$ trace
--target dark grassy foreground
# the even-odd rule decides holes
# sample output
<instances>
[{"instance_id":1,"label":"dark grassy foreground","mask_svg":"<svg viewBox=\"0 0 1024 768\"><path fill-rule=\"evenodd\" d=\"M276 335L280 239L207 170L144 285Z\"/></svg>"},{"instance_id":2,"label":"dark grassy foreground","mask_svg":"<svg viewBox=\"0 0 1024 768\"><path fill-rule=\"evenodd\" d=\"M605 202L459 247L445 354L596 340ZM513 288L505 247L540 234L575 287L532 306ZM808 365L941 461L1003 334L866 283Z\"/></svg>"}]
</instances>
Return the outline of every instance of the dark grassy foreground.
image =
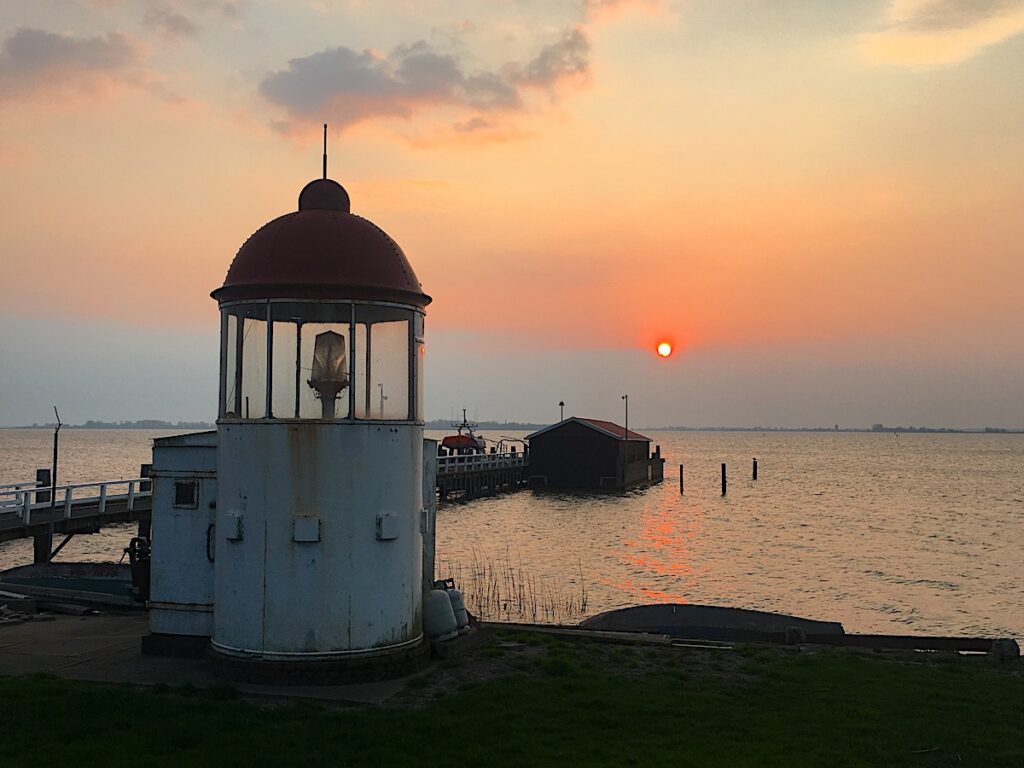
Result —
<instances>
[{"instance_id":1,"label":"dark grassy foreground","mask_svg":"<svg viewBox=\"0 0 1024 768\"><path fill-rule=\"evenodd\" d=\"M397 706L378 709L331 709L309 704L263 705L239 701L231 688L148 691L67 682L50 678L0 678L0 766L398 765L407 766L578 765L769 766L1024 766L1024 683L1019 666L995 670L987 660L926 657L883 658L832 652L814 654L748 649L736 653L634 648L505 636L500 641L417 679Z\"/></svg>"}]
</instances>

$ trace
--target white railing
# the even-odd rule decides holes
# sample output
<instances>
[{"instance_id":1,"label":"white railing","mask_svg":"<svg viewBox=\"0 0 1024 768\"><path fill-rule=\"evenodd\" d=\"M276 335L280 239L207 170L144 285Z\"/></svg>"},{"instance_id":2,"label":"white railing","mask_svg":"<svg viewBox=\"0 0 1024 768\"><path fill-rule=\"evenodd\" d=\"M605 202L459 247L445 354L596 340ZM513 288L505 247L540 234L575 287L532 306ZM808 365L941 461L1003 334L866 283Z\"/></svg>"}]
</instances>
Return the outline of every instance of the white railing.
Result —
<instances>
[{"instance_id":1,"label":"white railing","mask_svg":"<svg viewBox=\"0 0 1024 768\"><path fill-rule=\"evenodd\" d=\"M22 482L5 484L0 484L0 496L8 495L12 495L18 491L27 488L35 488L40 487L38 483L34 481L26 481Z\"/></svg>"},{"instance_id":2,"label":"white railing","mask_svg":"<svg viewBox=\"0 0 1024 768\"><path fill-rule=\"evenodd\" d=\"M98 515L104 515L108 502L125 500L127 512L133 511L136 499L151 496L151 490L141 490L141 483L152 483L149 478L133 478L61 485L56 488L56 501L39 501L38 496L42 493L49 495L51 490L50 486L38 486L34 484L10 484L23 486L19 488L4 486L0 491L0 513L17 514L25 525L31 524L32 512L58 507L62 509L65 518L70 518L75 504L97 504ZM123 492L112 493L111 488L119 492L123 488ZM91 493L87 493L91 489L98 489Z\"/></svg>"},{"instance_id":3,"label":"white railing","mask_svg":"<svg viewBox=\"0 0 1024 768\"><path fill-rule=\"evenodd\" d=\"M503 468L510 468L525 465L526 454L518 453L456 455L438 456L438 474L453 474Z\"/></svg>"}]
</instances>

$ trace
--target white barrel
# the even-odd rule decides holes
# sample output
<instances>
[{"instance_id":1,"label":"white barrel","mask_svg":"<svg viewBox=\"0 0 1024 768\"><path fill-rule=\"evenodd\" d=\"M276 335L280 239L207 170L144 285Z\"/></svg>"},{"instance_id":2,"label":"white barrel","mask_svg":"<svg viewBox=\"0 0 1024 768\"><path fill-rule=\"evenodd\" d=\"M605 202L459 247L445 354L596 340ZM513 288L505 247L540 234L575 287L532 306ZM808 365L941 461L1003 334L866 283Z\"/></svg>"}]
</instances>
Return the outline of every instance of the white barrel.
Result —
<instances>
[{"instance_id":1,"label":"white barrel","mask_svg":"<svg viewBox=\"0 0 1024 768\"><path fill-rule=\"evenodd\" d=\"M456 621L457 627L460 632L468 629L469 623L468 613L466 609L462 594L460 590L454 588L447 591Z\"/></svg>"},{"instance_id":2,"label":"white barrel","mask_svg":"<svg viewBox=\"0 0 1024 768\"><path fill-rule=\"evenodd\" d=\"M442 590L431 590L427 593L424 605L423 628L428 637L432 639L447 640L454 638L458 633L458 626L451 600L446 592Z\"/></svg>"}]
</instances>

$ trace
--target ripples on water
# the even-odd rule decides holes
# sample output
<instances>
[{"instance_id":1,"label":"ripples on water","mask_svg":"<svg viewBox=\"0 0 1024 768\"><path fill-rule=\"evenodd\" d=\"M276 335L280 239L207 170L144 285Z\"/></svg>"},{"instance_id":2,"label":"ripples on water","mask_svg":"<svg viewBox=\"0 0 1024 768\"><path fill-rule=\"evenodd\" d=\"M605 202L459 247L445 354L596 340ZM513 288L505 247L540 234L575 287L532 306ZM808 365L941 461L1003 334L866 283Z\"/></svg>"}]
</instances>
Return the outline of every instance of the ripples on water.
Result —
<instances>
[{"instance_id":1,"label":"ripples on water","mask_svg":"<svg viewBox=\"0 0 1024 768\"><path fill-rule=\"evenodd\" d=\"M647 489L606 496L524 492L441 506L437 515L439 577L452 566L466 573L489 563L500 573L506 566L535 582L537 592L561 601L578 597L585 586L588 614L642 602L674 601L738 606L842 621L848 630L859 632L1024 635L1024 435L914 435L823 433L651 433L667 460L665 483ZM159 432L66 430L61 434L61 479L78 481L134 476ZM0 483L32 478L35 467L49 464L50 432L0 430ZM77 536L60 555L62 559L117 559L134 529L125 527L90 536ZM0 544L0 567L31 561L30 541ZM720 496L720 463L729 466L728 496ZM686 493L679 495L678 464L685 464ZM750 480L752 457L759 459L759 481Z\"/></svg>"}]
</instances>

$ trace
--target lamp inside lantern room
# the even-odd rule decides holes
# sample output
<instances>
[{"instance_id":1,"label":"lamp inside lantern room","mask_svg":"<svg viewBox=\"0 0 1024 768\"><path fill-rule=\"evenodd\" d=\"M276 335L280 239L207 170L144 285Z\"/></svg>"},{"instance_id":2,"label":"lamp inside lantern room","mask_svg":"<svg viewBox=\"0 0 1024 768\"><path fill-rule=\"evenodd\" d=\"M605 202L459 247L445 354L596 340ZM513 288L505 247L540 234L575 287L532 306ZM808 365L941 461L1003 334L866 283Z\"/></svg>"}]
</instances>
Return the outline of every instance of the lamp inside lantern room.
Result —
<instances>
[{"instance_id":1,"label":"lamp inside lantern room","mask_svg":"<svg viewBox=\"0 0 1024 768\"><path fill-rule=\"evenodd\" d=\"M335 403L341 391L348 387L348 368L346 360L345 336L332 331L325 331L315 336L311 375L306 384L315 391L317 398L321 400L322 412L322 419L326 420L335 419Z\"/></svg>"}]
</instances>

